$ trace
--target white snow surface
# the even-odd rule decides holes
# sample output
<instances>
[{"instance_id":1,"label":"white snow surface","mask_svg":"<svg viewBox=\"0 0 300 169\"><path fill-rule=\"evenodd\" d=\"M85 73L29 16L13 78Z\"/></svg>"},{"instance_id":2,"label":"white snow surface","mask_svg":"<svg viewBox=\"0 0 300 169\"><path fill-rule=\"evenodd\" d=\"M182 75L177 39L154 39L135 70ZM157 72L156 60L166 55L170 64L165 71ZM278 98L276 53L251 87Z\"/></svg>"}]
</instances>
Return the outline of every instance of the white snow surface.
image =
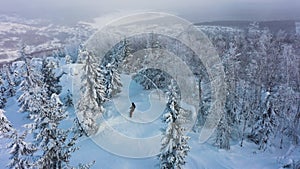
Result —
<instances>
[{"instance_id":1,"label":"white snow surface","mask_svg":"<svg viewBox=\"0 0 300 169\"><path fill-rule=\"evenodd\" d=\"M122 76L122 81L124 85L123 89L127 88L115 98L105 105L107 111L103 119L113 130L130 138L147 138L162 134L160 130L164 125L160 118L165 106L166 100L162 94L159 95L154 92L145 91L138 85L131 81L130 76ZM219 149L208 143L200 144L198 138L200 134L191 132L187 134L192 138L188 141L191 148L186 160L187 162L184 168L189 169L277 169L283 166L277 160L287 152L277 150L264 152L258 151L258 147L252 143L245 142L244 147L240 147L238 143L232 143L231 149L227 151ZM102 148L90 138L86 137L81 137L78 142L79 150L74 153L71 159L71 164L76 165L80 163L88 163L94 160L96 161L92 168L93 169L139 169L143 168L148 169L155 169L159 168L158 164L159 162L157 156L142 158L132 158L119 156ZM116 145L124 151L128 153L136 151L144 152L153 149L155 152L161 148L159 144L149 146L149 142L141 142L135 145L135 149L117 139L113 140L105 139L101 137L103 133L110 134L105 126L101 126L99 132L93 139L106 140L105 144L110 145ZM22 125L31 122L26 117L26 115L18 112L19 107L15 97L9 99L5 109L5 114L17 130L23 130ZM0 168L7 168L9 154L6 145L9 141L5 139L0 139ZM64 88L62 95L66 92L67 89L72 89L72 83L73 75L72 73L63 77L61 81ZM137 108L132 119L128 118L128 110L132 101L136 102ZM68 109L70 116L68 124L74 116L74 109ZM295 156L300 154L299 150L295 150L293 155ZM116 110L114 105L121 106ZM125 92L129 92L129 98L127 93ZM63 69L68 71L68 68ZM156 108L150 108L151 106Z\"/></svg>"}]
</instances>

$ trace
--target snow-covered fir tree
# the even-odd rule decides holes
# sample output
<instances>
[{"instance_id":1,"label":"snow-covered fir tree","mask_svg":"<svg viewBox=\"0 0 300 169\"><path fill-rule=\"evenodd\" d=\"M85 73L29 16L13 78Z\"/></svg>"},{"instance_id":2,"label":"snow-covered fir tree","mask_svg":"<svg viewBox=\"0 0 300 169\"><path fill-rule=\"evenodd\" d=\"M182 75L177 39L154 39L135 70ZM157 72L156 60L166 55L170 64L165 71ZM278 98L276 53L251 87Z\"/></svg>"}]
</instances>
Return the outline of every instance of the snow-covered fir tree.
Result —
<instances>
[{"instance_id":1,"label":"snow-covered fir tree","mask_svg":"<svg viewBox=\"0 0 300 169\"><path fill-rule=\"evenodd\" d=\"M249 98L252 96L249 96L249 91L248 93L246 89L250 86L248 86L249 84L244 82L243 83L242 87L244 88L243 95L244 97L241 102L240 115L239 113L240 119L240 123L242 127L240 133L241 131L241 137L240 146L243 147L244 142L246 134L247 135L246 131L250 123L251 124L252 124L251 120L253 115L253 112L252 108L253 106L254 108L254 103L251 108L250 104L249 106Z\"/></svg>"},{"instance_id":2,"label":"snow-covered fir tree","mask_svg":"<svg viewBox=\"0 0 300 169\"><path fill-rule=\"evenodd\" d=\"M225 75L226 79L226 88L227 92L226 101L225 105L224 112L220 120L216 130L216 138L215 143L218 148L229 150L230 148L230 140L231 134L238 135L239 135L239 127L241 120L240 111L239 107L240 105L238 97L237 84L238 79L236 71L236 65L235 60L236 60L238 55L239 55L236 42L235 43L234 39L230 39L230 42L227 43L229 44L223 48L226 48L226 52L223 57Z\"/></svg>"},{"instance_id":3,"label":"snow-covered fir tree","mask_svg":"<svg viewBox=\"0 0 300 169\"><path fill-rule=\"evenodd\" d=\"M189 137L184 135L185 129L182 125L180 117L180 107L178 101L179 101L178 90L174 84L169 87L168 97L168 101L166 110L164 116L163 114L163 119L167 126L164 130L161 145L161 154L159 155L160 165L160 169L182 169L186 162L185 159L190 149L188 145L188 141Z\"/></svg>"},{"instance_id":4,"label":"snow-covered fir tree","mask_svg":"<svg viewBox=\"0 0 300 169\"><path fill-rule=\"evenodd\" d=\"M101 70L98 66L97 68L97 74L96 81L97 85L95 89L96 91L97 97L96 102L97 100L98 105L102 111L103 112L104 112L103 103L107 101L109 99L106 97L105 88L106 90L105 85L105 77L101 72Z\"/></svg>"},{"instance_id":5,"label":"snow-covered fir tree","mask_svg":"<svg viewBox=\"0 0 300 169\"><path fill-rule=\"evenodd\" d=\"M43 78L43 81L46 86L47 90L48 96L50 96L54 93L59 94L61 91L62 86L60 85L59 84L59 78L61 77L56 77L54 70L55 66L55 64L54 62L50 60L44 59L42 65L42 70L41 70Z\"/></svg>"},{"instance_id":6,"label":"snow-covered fir tree","mask_svg":"<svg viewBox=\"0 0 300 169\"><path fill-rule=\"evenodd\" d=\"M225 107L226 116L231 116L227 118L228 123L232 129L233 134L238 135L239 131L238 131L241 120L240 109L241 104L238 96L238 92L237 88L238 82L238 78L236 69L237 66L236 61L238 57L240 54L238 50L236 45L237 45L234 39L232 39L230 43L229 41L228 48L228 53L225 54L223 63L224 62L226 82L226 87L227 93Z\"/></svg>"},{"instance_id":7,"label":"snow-covered fir tree","mask_svg":"<svg viewBox=\"0 0 300 169\"><path fill-rule=\"evenodd\" d=\"M3 68L5 72L6 78L5 77L7 84L6 90L6 94L9 98L10 97L14 96L16 92L15 87L15 83L12 77L11 78L11 73L9 69L10 66L4 65Z\"/></svg>"},{"instance_id":8,"label":"snow-covered fir tree","mask_svg":"<svg viewBox=\"0 0 300 169\"><path fill-rule=\"evenodd\" d=\"M0 69L0 109L4 108L5 106L6 101L6 97L5 96L6 90L4 82L3 73L3 69Z\"/></svg>"},{"instance_id":9,"label":"snow-covered fir tree","mask_svg":"<svg viewBox=\"0 0 300 169\"><path fill-rule=\"evenodd\" d=\"M216 139L215 144L221 149L229 150L230 148L230 131L231 131L230 127L228 123L229 119L228 115L224 114L223 115L219 122L218 126L216 130L217 136L216 134Z\"/></svg>"},{"instance_id":10,"label":"snow-covered fir tree","mask_svg":"<svg viewBox=\"0 0 300 169\"><path fill-rule=\"evenodd\" d=\"M45 96L46 100L39 106L37 112L31 115L31 119L33 119L33 122L25 125L34 136L34 145L38 150L33 154L34 158L33 168L72 168L69 163L72 153L79 149L76 146L76 141L81 136L76 133L73 133L74 127L71 129L65 129L61 128L61 124L67 117L67 111L66 113L63 107L63 104L60 100L57 94L53 93L50 98ZM46 88L44 92L46 95Z\"/></svg>"},{"instance_id":11,"label":"snow-covered fir tree","mask_svg":"<svg viewBox=\"0 0 300 169\"><path fill-rule=\"evenodd\" d=\"M76 108L78 118L79 118L81 124L87 135L92 135L96 133L99 127L96 121L99 116L105 111L102 105L105 100L106 100L104 91L105 89L103 85L104 80L102 75L99 71L97 62L94 54L86 50L82 50L80 55L84 55L86 59L84 63L83 70L83 74L81 78L82 80L81 92L81 96Z\"/></svg>"},{"instance_id":12,"label":"snow-covered fir tree","mask_svg":"<svg viewBox=\"0 0 300 169\"><path fill-rule=\"evenodd\" d=\"M125 55L121 58L123 59L122 69L128 72L132 65L130 64L132 63L130 59L132 59L132 50L130 46L130 43L126 38L123 42L123 52L121 52Z\"/></svg>"},{"instance_id":13,"label":"snow-covered fir tree","mask_svg":"<svg viewBox=\"0 0 300 169\"><path fill-rule=\"evenodd\" d=\"M69 89L68 88L67 93L64 99L64 105L67 107L73 106L73 96Z\"/></svg>"},{"instance_id":14,"label":"snow-covered fir tree","mask_svg":"<svg viewBox=\"0 0 300 169\"><path fill-rule=\"evenodd\" d=\"M4 95L5 90L6 89L1 87L0 90L0 109L4 108L6 103L6 99Z\"/></svg>"},{"instance_id":15,"label":"snow-covered fir tree","mask_svg":"<svg viewBox=\"0 0 300 169\"><path fill-rule=\"evenodd\" d=\"M10 157L9 156L10 161L8 165L9 168L12 169L24 169L32 167L32 156L36 149L32 144L25 142L25 137L26 139L27 132L24 132L20 137L16 130L15 129L11 136L11 141L8 145L8 146Z\"/></svg>"},{"instance_id":16,"label":"snow-covered fir tree","mask_svg":"<svg viewBox=\"0 0 300 169\"><path fill-rule=\"evenodd\" d=\"M199 110L197 112L197 117L194 125L192 130L195 132L198 132L199 130L200 125L203 125L204 123L204 119L207 119L204 117L204 113L202 113L201 108L203 104L202 97L202 91L201 82L201 78L200 78L196 80L198 81L198 86L199 100Z\"/></svg>"},{"instance_id":17,"label":"snow-covered fir tree","mask_svg":"<svg viewBox=\"0 0 300 169\"><path fill-rule=\"evenodd\" d=\"M72 131L76 136L77 137L82 137L80 136L86 135L86 133L84 129L82 123L81 125L80 121L78 117L75 117L73 121L74 127L73 126Z\"/></svg>"},{"instance_id":18,"label":"snow-covered fir tree","mask_svg":"<svg viewBox=\"0 0 300 169\"><path fill-rule=\"evenodd\" d=\"M251 136L250 137L253 141L259 145L259 149L261 150L265 150L268 148L267 147L271 146L271 140L273 135L274 135L276 128L276 127L278 124L274 110L270 101L270 92L267 91L266 93L265 100L265 108L262 114L263 115L261 115L257 117L258 119L256 123L255 123L251 132Z\"/></svg>"},{"instance_id":19,"label":"snow-covered fir tree","mask_svg":"<svg viewBox=\"0 0 300 169\"><path fill-rule=\"evenodd\" d=\"M78 169L88 169L92 167L95 163L95 161L93 161L87 164L83 164L81 163L77 166L79 167L75 167ZM72 169L73 169L73 168L72 167ZM75 168L74 168L74 169L75 169Z\"/></svg>"},{"instance_id":20,"label":"snow-covered fir tree","mask_svg":"<svg viewBox=\"0 0 300 169\"><path fill-rule=\"evenodd\" d=\"M69 162L70 156L70 150L72 153L72 143L68 143L68 135L69 131L64 129L60 128L61 123L67 116L66 112L63 110L62 105L63 105L58 96L54 93L48 101L41 108L38 114L35 115L34 122L31 126L33 130L35 137L34 137L36 145L39 150L42 150L42 154L38 155L39 151L35 154L39 158L35 161L34 166L38 168L63 168L67 167Z\"/></svg>"},{"instance_id":21,"label":"snow-covered fir tree","mask_svg":"<svg viewBox=\"0 0 300 169\"><path fill-rule=\"evenodd\" d=\"M21 83L22 90L27 90L29 87L34 86L42 86L43 82L42 83L43 78L41 73L39 72L36 64L32 64L32 59L28 58L25 54L24 49L19 53L21 53L21 57L24 62L22 69L25 71L20 75L22 76L24 80Z\"/></svg>"},{"instance_id":22,"label":"snow-covered fir tree","mask_svg":"<svg viewBox=\"0 0 300 169\"><path fill-rule=\"evenodd\" d=\"M44 105L47 101L48 95L47 93L47 89L43 86L41 87L37 86L33 86L26 90L24 91L18 99L19 105L20 103L20 107L19 111L22 112L27 112L29 118L34 119L34 116L39 113L41 106Z\"/></svg>"},{"instance_id":23,"label":"snow-covered fir tree","mask_svg":"<svg viewBox=\"0 0 300 169\"><path fill-rule=\"evenodd\" d=\"M17 88L20 84L23 78L21 74L21 72L24 70L20 70L20 67L19 69L18 64L14 63L16 64L12 63L11 67L13 71L12 75L11 76L13 82L16 88L17 90Z\"/></svg>"},{"instance_id":24,"label":"snow-covered fir tree","mask_svg":"<svg viewBox=\"0 0 300 169\"><path fill-rule=\"evenodd\" d=\"M107 65L103 66L101 66L101 73L104 77L105 95L106 98L111 98L117 94L121 92L122 85L120 77L120 73L119 73L118 69L114 63L108 63Z\"/></svg>"},{"instance_id":25,"label":"snow-covered fir tree","mask_svg":"<svg viewBox=\"0 0 300 169\"><path fill-rule=\"evenodd\" d=\"M65 55L65 64L71 64L72 63L72 59L70 55L66 54L68 55Z\"/></svg>"},{"instance_id":26,"label":"snow-covered fir tree","mask_svg":"<svg viewBox=\"0 0 300 169\"><path fill-rule=\"evenodd\" d=\"M79 64L83 64L83 63L86 58L86 53L87 55L86 50L86 49L84 45L82 44L80 44L78 50L78 54L76 63L77 62Z\"/></svg>"},{"instance_id":27,"label":"snow-covered fir tree","mask_svg":"<svg viewBox=\"0 0 300 169\"><path fill-rule=\"evenodd\" d=\"M129 42L125 37L125 39L121 41L110 51L109 55L104 62L100 66L100 72L104 77L105 81L104 82L105 91L107 99L111 98L121 92L122 85L120 75L120 71L122 67L125 70L127 70L129 65L128 60L125 59L129 57L133 54L131 54L131 49L129 46Z\"/></svg>"},{"instance_id":28,"label":"snow-covered fir tree","mask_svg":"<svg viewBox=\"0 0 300 169\"><path fill-rule=\"evenodd\" d=\"M114 65L119 68L123 62L124 58L129 55L130 55L130 49L128 45L128 41L125 37L125 39L121 41L114 47L111 55L110 56L112 62L109 63L113 63L114 61Z\"/></svg>"},{"instance_id":29,"label":"snow-covered fir tree","mask_svg":"<svg viewBox=\"0 0 300 169\"><path fill-rule=\"evenodd\" d=\"M259 143L259 149L262 150L266 150L268 146L269 147L270 147L272 143L271 140L272 140L272 136L274 136L276 129L277 125L276 115L273 108L271 103L269 101L267 107L266 111L264 111L263 116L261 120L261 128L260 133L261 131L262 135L261 139Z\"/></svg>"},{"instance_id":30,"label":"snow-covered fir tree","mask_svg":"<svg viewBox=\"0 0 300 169\"><path fill-rule=\"evenodd\" d=\"M42 105L46 96L44 92L45 90L43 84L43 80L42 76L38 71L33 68L32 67L29 60L25 58L24 69L25 71L23 75L24 78L20 85L20 90L21 88L22 94L18 97L18 101L20 106L19 112L24 112L28 111L30 115L30 113L35 113L35 112L38 108L38 106Z\"/></svg>"},{"instance_id":31,"label":"snow-covered fir tree","mask_svg":"<svg viewBox=\"0 0 300 169\"><path fill-rule=\"evenodd\" d=\"M7 118L4 113L6 112L2 109L0 109L0 138L5 137L10 137L10 134L8 134L14 130L12 126L10 121Z\"/></svg>"}]
</instances>

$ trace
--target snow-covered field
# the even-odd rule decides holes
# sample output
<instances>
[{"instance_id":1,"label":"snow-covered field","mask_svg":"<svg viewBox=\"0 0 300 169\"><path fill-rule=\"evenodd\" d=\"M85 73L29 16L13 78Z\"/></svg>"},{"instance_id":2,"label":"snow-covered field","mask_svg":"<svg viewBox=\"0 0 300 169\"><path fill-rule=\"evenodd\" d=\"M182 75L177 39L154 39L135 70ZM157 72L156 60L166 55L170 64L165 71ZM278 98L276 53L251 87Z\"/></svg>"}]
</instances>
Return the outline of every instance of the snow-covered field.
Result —
<instances>
[{"instance_id":1,"label":"snow-covered field","mask_svg":"<svg viewBox=\"0 0 300 169\"><path fill-rule=\"evenodd\" d=\"M132 138L147 138L162 134L160 130L164 125L161 120L161 115L165 107L166 101L163 93L146 91L140 86L131 80L130 76L122 74L123 90L118 96L105 105L107 111L104 117L107 124L117 132ZM218 149L208 142L203 144L198 143L198 133L191 132L187 134L191 137L189 143L191 150L188 155L185 167L187 169L271 169L279 168L283 165L279 162L288 160L279 158L285 154L285 151L271 150L264 152L257 150L257 145L247 142L241 148L238 143L232 143L231 149L227 151ZM99 144L99 139L108 140L101 137L106 128L102 125L98 133L93 139L86 137L81 137L78 143L80 149L74 153L71 159L71 164L75 165L79 163L88 163L95 160L95 164L91 167L97 169L101 168L106 169L139 169L144 168L153 169L158 168L158 160L156 156L144 158L132 158L119 156L110 152L115 147L106 147L103 149ZM15 97L8 100L5 110L8 118L17 129L22 130L22 125L28 123L29 121L24 114L18 112L18 105ZM155 152L160 149L159 145L142 143L134 148L122 144L122 140L115 140L122 150L117 151L125 154L134 151L138 151L143 152L153 148ZM8 151L6 148L7 140L2 139L0 142L0 168L5 168L8 163ZM63 76L61 82L64 88L63 94L72 86L71 79L74 77L70 74ZM132 119L128 118L128 109L132 101L136 103L137 108ZM71 118L75 116L73 108L68 109ZM295 156L300 155L299 149L296 149L292 155ZM106 142L105 145L112 145L112 142ZM73 92L78 91L74 87Z\"/></svg>"},{"instance_id":2,"label":"snow-covered field","mask_svg":"<svg viewBox=\"0 0 300 169\"><path fill-rule=\"evenodd\" d=\"M0 15L0 63L5 62L9 62L15 60L19 57L19 52L22 45L26 45L26 53L34 55L36 53L42 53L46 55L51 54L56 50L64 50L64 48L68 48L68 46L81 41L86 41L94 32L96 30L86 23L80 22L73 26L65 24L58 24L52 23L48 20L34 19L26 19L18 16L14 16Z\"/></svg>"},{"instance_id":3,"label":"snow-covered field","mask_svg":"<svg viewBox=\"0 0 300 169\"><path fill-rule=\"evenodd\" d=\"M207 143L203 144L198 144L198 134L190 133L189 136L191 137L190 141L191 151L188 155L187 159L187 163L185 166L186 169L241 169L239 168L248 169L275 169L280 168L281 165L277 162L278 156L272 153L268 152L260 153L262 152L256 152L257 148L253 143L247 143L242 149L238 144L233 146L230 151L220 150ZM87 140L82 140L79 144L81 149L75 153L73 157L73 162L75 165L78 161L83 162L89 162L93 160L97 160L95 164L92 168L117 169L115 168L126 169L139 169L144 168L153 169L157 169L158 160L157 157L141 158L143 159L133 158L129 158L117 156L104 150L92 141L89 139L85 139Z\"/></svg>"}]
</instances>

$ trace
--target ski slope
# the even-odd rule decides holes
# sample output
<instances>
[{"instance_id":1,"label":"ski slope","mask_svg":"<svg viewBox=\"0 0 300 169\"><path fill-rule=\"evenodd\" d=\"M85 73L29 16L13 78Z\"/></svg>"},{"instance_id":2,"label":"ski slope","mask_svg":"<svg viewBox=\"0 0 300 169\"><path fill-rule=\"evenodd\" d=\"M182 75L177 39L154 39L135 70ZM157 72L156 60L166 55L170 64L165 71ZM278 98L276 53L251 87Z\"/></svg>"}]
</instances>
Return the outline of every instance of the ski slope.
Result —
<instances>
[{"instance_id":1,"label":"ski slope","mask_svg":"<svg viewBox=\"0 0 300 169\"><path fill-rule=\"evenodd\" d=\"M79 150L74 153L71 159L71 165L77 166L80 163L88 163L95 160L95 163L91 169L139 169L143 168L148 169L157 169L159 161L153 154L158 154L160 147L159 140L161 137L161 129L164 125L161 120L161 116L165 107L166 101L164 94L158 91L144 91L142 87L132 81L129 75L122 75L123 91L116 97L111 100L105 105L106 113L100 121L101 125L97 134L91 138L85 137L81 137L78 142ZM212 145L210 141L201 145L198 141L199 134L191 132L187 134L191 137L189 142L191 149L187 158L186 169L276 169L281 167L280 159L286 152L282 150L270 150L265 152L257 151L258 147L252 143L245 142L244 147L240 147L238 143L232 143L230 151L220 150ZM11 121L16 129L23 130L22 125L29 122L26 115L18 112L18 105L15 97L9 99L5 109L7 118ZM7 168L9 154L6 148L7 140L1 138L0 143L0 168ZM67 89L73 89L73 92L78 90L71 82L75 76L74 74L65 75L61 81L64 88L61 96L65 94ZM134 113L133 118L129 118L129 109L131 102L135 102L137 107ZM68 109L71 118L65 123L71 123L72 117L75 116L73 107ZM295 149L292 155L295 156L300 155L300 149ZM134 142L135 139L139 141Z\"/></svg>"}]
</instances>

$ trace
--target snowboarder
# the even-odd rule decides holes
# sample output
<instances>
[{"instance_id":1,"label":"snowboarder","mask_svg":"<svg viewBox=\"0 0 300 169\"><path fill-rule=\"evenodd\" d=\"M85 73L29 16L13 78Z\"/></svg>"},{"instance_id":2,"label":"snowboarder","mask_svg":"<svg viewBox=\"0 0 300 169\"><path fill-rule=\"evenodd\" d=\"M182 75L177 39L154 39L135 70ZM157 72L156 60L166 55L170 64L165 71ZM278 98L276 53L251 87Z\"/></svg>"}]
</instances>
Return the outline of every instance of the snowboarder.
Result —
<instances>
[{"instance_id":1,"label":"snowboarder","mask_svg":"<svg viewBox=\"0 0 300 169\"><path fill-rule=\"evenodd\" d=\"M131 118L136 107L136 106L133 101L130 108L130 118Z\"/></svg>"}]
</instances>

